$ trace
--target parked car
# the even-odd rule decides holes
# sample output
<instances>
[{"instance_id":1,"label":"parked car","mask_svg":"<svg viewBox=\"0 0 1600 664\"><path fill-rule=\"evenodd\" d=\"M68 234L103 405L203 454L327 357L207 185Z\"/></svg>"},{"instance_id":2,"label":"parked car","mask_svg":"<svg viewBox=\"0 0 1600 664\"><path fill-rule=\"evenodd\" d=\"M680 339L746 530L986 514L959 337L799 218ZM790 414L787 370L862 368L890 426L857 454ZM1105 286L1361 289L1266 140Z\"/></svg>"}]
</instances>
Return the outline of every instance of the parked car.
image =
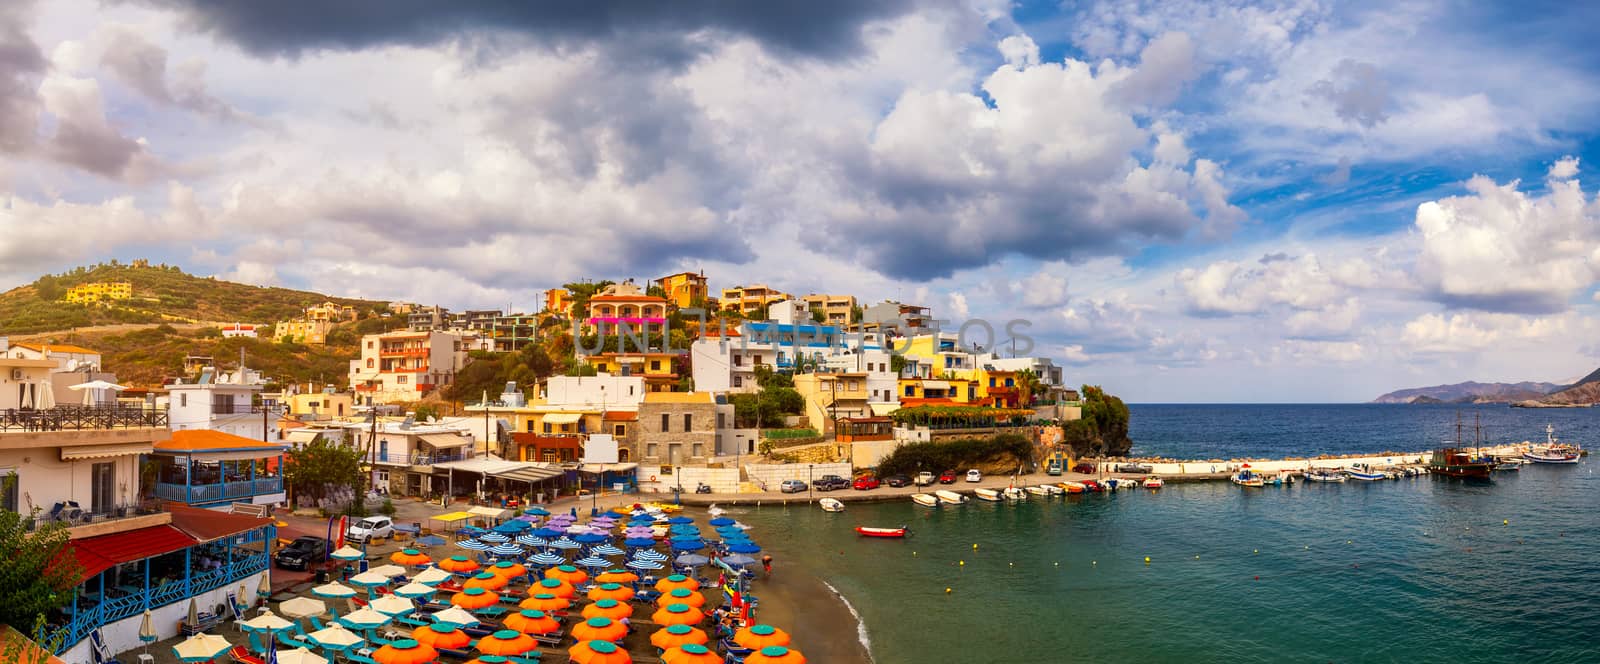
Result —
<instances>
[{"instance_id":1,"label":"parked car","mask_svg":"<svg viewBox=\"0 0 1600 664\"><path fill-rule=\"evenodd\" d=\"M904 487L910 485L912 482L911 478L902 474L896 474L884 478L883 483L891 487Z\"/></svg>"},{"instance_id":2,"label":"parked car","mask_svg":"<svg viewBox=\"0 0 1600 664\"><path fill-rule=\"evenodd\" d=\"M1062 464L1059 461L1053 460L1047 464L1046 470L1046 474L1050 476L1058 476L1063 474Z\"/></svg>"},{"instance_id":3,"label":"parked car","mask_svg":"<svg viewBox=\"0 0 1600 664\"><path fill-rule=\"evenodd\" d=\"M870 475L863 475L855 480L852 485L854 490L872 490L880 487L880 480L874 476Z\"/></svg>"},{"instance_id":4,"label":"parked car","mask_svg":"<svg viewBox=\"0 0 1600 664\"><path fill-rule=\"evenodd\" d=\"M982 478L981 472L976 469L971 469L966 472L965 478L967 482L972 483L981 482Z\"/></svg>"},{"instance_id":5,"label":"parked car","mask_svg":"<svg viewBox=\"0 0 1600 664\"><path fill-rule=\"evenodd\" d=\"M1137 463L1124 463L1115 465L1115 472L1122 473L1147 474L1153 472L1153 468L1150 464Z\"/></svg>"},{"instance_id":6,"label":"parked car","mask_svg":"<svg viewBox=\"0 0 1600 664\"><path fill-rule=\"evenodd\" d=\"M1084 474L1092 474L1097 472L1096 464L1092 462L1081 462L1073 467L1073 472Z\"/></svg>"},{"instance_id":7,"label":"parked car","mask_svg":"<svg viewBox=\"0 0 1600 664\"><path fill-rule=\"evenodd\" d=\"M806 482L796 479L784 480L780 485L780 491L783 493L793 493L804 492L807 487Z\"/></svg>"},{"instance_id":8,"label":"parked car","mask_svg":"<svg viewBox=\"0 0 1600 664\"><path fill-rule=\"evenodd\" d=\"M927 486L932 485L937 481L937 477L932 472L919 472L915 479L916 486Z\"/></svg>"},{"instance_id":9,"label":"parked car","mask_svg":"<svg viewBox=\"0 0 1600 664\"><path fill-rule=\"evenodd\" d=\"M374 516L365 518L349 527L347 534L347 539L357 542L362 542L375 538L384 538L391 537L394 533L392 518L385 516Z\"/></svg>"},{"instance_id":10,"label":"parked car","mask_svg":"<svg viewBox=\"0 0 1600 664\"><path fill-rule=\"evenodd\" d=\"M840 489L847 489L851 487L851 481L837 475L829 474L817 479L813 482L814 488L819 491L830 491Z\"/></svg>"},{"instance_id":11,"label":"parked car","mask_svg":"<svg viewBox=\"0 0 1600 664\"><path fill-rule=\"evenodd\" d=\"M274 557L274 561L277 566L284 569L306 570L309 564L324 561L332 546L329 540L313 536L301 536L279 551Z\"/></svg>"},{"instance_id":12,"label":"parked car","mask_svg":"<svg viewBox=\"0 0 1600 664\"><path fill-rule=\"evenodd\" d=\"M940 475L938 480L940 484L954 484L957 480L957 474L955 470L946 470Z\"/></svg>"}]
</instances>

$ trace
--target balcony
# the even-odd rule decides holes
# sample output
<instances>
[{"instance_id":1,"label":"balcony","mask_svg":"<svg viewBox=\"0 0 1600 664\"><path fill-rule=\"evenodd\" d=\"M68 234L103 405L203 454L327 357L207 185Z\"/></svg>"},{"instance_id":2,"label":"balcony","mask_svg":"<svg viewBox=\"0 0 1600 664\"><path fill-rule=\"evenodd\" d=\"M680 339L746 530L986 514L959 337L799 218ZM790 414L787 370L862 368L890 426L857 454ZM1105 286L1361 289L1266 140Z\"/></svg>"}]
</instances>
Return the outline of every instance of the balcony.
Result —
<instances>
[{"instance_id":1,"label":"balcony","mask_svg":"<svg viewBox=\"0 0 1600 664\"><path fill-rule=\"evenodd\" d=\"M398 465L429 466L438 463L464 460L467 456L460 451L448 452L442 452L431 454L418 452L409 454L374 451L366 457L367 464L381 463L379 464Z\"/></svg>"},{"instance_id":2,"label":"balcony","mask_svg":"<svg viewBox=\"0 0 1600 664\"><path fill-rule=\"evenodd\" d=\"M213 402L211 406L211 415L260 414L264 412L270 413L274 411L271 407L259 404L224 402Z\"/></svg>"},{"instance_id":3,"label":"balcony","mask_svg":"<svg viewBox=\"0 0 1600 664\"><path fill-rule=\"evenodd\" d=\"M163 428L168 426L167 410L123 405L100 405L96 406L61 406L45 409L11 409L0 411L0 432L18 431L23 432L71 431L110 429Z\"/></svg>"},{"instance_id":4,"label":"balcony","mask_svg":"<svg viewBox=\"0 0 1600 664\"><path fill-rule=\"evenodd\" d=\"M159 482L156 485L156 496L163 499L182 502L193 505L199 505L241 499L261 495L269 495L283 492L283 486L281 477L269 477L248 480L203 484L186 484Z\"/></svg>"}]
</instances>

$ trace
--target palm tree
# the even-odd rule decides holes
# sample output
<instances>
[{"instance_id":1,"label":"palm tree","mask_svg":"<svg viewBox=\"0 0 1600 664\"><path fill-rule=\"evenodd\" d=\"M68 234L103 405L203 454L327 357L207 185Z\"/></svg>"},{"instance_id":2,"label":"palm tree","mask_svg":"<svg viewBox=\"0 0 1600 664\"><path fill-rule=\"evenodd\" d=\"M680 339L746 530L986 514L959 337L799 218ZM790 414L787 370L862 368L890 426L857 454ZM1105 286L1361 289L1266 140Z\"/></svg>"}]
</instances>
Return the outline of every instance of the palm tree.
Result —
<instances>
[{"instance_id":1,"label":"palm tree","mask_svg":"<svg viewBox=\"0 0 1600 664\"><path fill-rule=\"evenodd\" d=\"M1037 374L1030 367L1016 373L1015 378L1018 389L1022 398L1021 407L1030 407L1043 386Z\"/></svg>"}]
</instances>

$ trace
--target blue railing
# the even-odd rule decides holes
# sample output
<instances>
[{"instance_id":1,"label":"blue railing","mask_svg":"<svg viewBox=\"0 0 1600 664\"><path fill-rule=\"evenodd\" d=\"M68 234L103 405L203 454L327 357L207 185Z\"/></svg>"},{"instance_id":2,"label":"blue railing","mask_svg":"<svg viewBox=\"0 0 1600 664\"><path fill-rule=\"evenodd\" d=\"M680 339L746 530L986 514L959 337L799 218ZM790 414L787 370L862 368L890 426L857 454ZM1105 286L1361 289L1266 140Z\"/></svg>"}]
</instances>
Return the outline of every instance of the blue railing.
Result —
<instances>
[{"instance_id":1,"label":"blue railing","mask_svg":"<svg viewBox=\"0 0 1600 664\"><path fill-rule=\"evenodd\" d=\"M195 504L203 504L225 500L277 493L283 490L282 477L273 477L216 484L199 484L191 485L168 483L156 483L156 494L159 498Z\"/></svg>"},{"instance_id":2,"label":"blue railing","mask_svg":"<svg viewBox=\"0 0 1600 664\"><path fill-rule=\"evenodd\" d=\"M267 555L263 553L240 558L220 568L192 577L185 582L176 581L152 589L147 594L136 594L105 600L90 608L77 611L68 623L45 635L46 642L55 638L61 639L57 654L63 653L80 643L96 628L141 614L147 608L159 608L226 585L241 581L249 576L266 570L269 563Z\"/></svg>"}]
</instances>

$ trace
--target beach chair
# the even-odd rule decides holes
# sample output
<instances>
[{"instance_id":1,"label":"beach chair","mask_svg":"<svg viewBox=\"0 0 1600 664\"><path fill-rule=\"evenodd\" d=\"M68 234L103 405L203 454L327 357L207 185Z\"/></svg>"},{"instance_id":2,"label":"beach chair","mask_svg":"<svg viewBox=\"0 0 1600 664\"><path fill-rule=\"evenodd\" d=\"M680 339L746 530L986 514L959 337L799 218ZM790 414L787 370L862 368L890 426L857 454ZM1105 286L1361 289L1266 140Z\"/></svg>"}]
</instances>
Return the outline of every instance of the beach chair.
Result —
<instances>
[{"instance_id":1,"label":"beach chair","mask_svg":"<svg viewBox=\"0 0 1600 664\"><path fill-rule=\"evenodd\" d=\"M315 649L319 647L305 639L291 635L286 631L282 631L277 634L278 641L286 647L290 649L300 648Z\"/></svg>"},{"instance_id":2,"label":"beach chair","mask_svg":"<svg viewBox=\"0 0 1600 664\"><path fill-rule=\"evenodd\" d=\"M231 661L241 664L264 664L264 659L253 654L242 645L236 645L227 652Z\"/></svg>"},{"instance_id":3,"label":"beach chair","mask_svg":"<svg viewBox=\"0 0 1600 664\"><path fill-rule=\"evenodd\" d=\"M510 656L506 659L514 664L540 664L540 660L543 654L540 651L534 650L519 656Z\"/></svg>"},{"instance_id":4,"label":"beach chair","mask_svg":"<svg viewBox=\"0 0 1600 664\"><path fill-rule=\"evenodd\" d=\"M90 632L91 654L94 664L121 664L113 655L105 642L101 629L97 628Z\"/></svg>"},{"instance_id":5,"label":"beach chair","mask_svg":"<svg viewBox=\"0 0 1600 664\"><path fill-rule=\"evenodd\" d=\"M344 656L347 661L356 663L357 664L378 664L377 662L369 657L353 652L347 652Z\"/></svg>"},{"instance_id":6,"label":"beach chair","mask_svg":"<svg viewBox=\"0 0 1600 664\"><path fill-rule=\"evenodd\" d=\"M463 650L456 650L441 648L437 648L438 652L442 655L452 657L464 661L472 658L473 656L471 652Z\"/></svg>"},{"instance_id":7,"label":"beach chair","mask_svg":"<svg viewBox=\"0 0 1600 664\"><path fill-rule=\"evenodd\" d=\"M241 606L235 593L229 590L226 594L226 609L231 617L236 631L243 632L241 623L248 619L241 612Z\"/></svg>"},{"instance_id":8,"label":"beach chair","mask_svg":"<svg viewBox=\"0 0 1600 664\"><path fill-rule=\"evenodd\" d=\"M257 632L252 631L248 635L249 647L251 652L260 653L265 653L266 647L261 643L260 636Z\"/></svg>"},{"instance_id":9,"label":"beach chair","mask_svg":"<svg viewBox=\"0 0 1600 664\"><path fill-rule=\"evenodd\" d=\"M321 622L317 616L310 616L309 619L314 627L314 631L321 631L327 627Z\"/></svg>"}]
</instances>

